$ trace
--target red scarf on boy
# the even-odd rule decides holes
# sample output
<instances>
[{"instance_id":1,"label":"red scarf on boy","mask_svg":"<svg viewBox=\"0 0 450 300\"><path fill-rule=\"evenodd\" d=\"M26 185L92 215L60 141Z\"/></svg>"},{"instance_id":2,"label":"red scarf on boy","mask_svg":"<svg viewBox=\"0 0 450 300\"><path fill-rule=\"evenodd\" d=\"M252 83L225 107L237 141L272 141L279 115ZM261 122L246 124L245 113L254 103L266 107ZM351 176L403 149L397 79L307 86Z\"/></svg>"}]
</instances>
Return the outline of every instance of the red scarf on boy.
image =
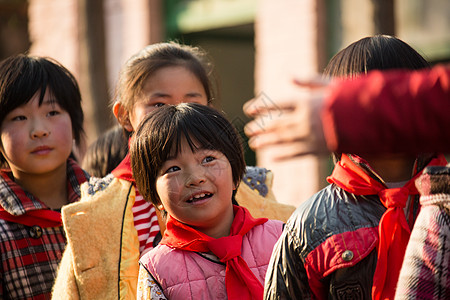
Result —
<instances>
[{"instance_id":1,"label":"red scarf on boy","mask_svg":"<svg viewBox=\"0 0 450 300\"><path fill-rule=\"evenodd\" d=\"M161 243L176 249L195 252L212 252L219 258L221 262L226 263L226 271L225 280L228 299L263 299L263 285L255 276L241 256L242 237L254 227L264 223L269 219L261 218L256 219L252 217L246 208L238 206L233 206L234 217L229 236L215 239L200 232L176 220L169 215L167 222L167 227Z\"/></svg>"},{"instance_id":2,"label":"red scarf on boy","mask_svg":"<svg viewBox=\"0 0 450 300\"><path fill-rule=\"evenodd\" d=\"M44 228L51 227L62 227L61 212L48 209L45 205L35 198L30 198L22 187L15 182L10 178L11 170L3 170L0 174L8 188L14 196L12 197L10 201L19 203L22 208L23 212L18 215L13 214L14 212L6 210L0 205L0 219L29 226L34 226L36 225ZM68 199L70 203L78 201L80 196L79 186L89 179L86 174L73 159L69 158L67 162Z\"/></svg>"},{"instance_id":3,"label":"red scarf on boy","mask_svg":"<svg viewBox=\"0 0 450 300\"><path fill-rule=\"evenodd\" d=\"M403 208L405 207L409 196L418 194L415 184L415 179L419 177L422 172L418 173L402 187L389 189L383 184L373 178L362 169L355 164L347 155L343 154L340 161L335 167L331 176L327 178L328 182L333 183L337 185L346 191L355 195L378 195L382 203L387 209L380 220L379 229L378 260L373 280L372 295L372 299L393 299L406 248L410 235L410 228L408 225ZM428 166L439 165L445 165L446 161L444 157L440 157L432 159Z\"/></svg>"}]
</instances>

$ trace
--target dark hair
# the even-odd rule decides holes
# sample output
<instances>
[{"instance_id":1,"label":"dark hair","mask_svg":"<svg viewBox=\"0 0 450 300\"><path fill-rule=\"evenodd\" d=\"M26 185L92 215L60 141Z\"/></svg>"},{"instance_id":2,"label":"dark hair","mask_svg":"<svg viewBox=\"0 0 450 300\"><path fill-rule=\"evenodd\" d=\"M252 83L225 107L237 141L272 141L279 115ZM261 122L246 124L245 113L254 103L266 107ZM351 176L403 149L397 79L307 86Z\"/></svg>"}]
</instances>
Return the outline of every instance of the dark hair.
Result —
<instances>
[{"instance_id":1,"label":"dark hair","mask_svg":"<svg viewBox=\"0 0 450 300\"><path fill-rule=\"evenodd\" d=\"M114 101L122 103L126 110L130 111L137 97L142 91L143 85L146 79L157 71L162 68L174 66L181 66L186 68L196 76L201 83L205 91L208 103L212 102L215 96L214 87L211 80L213 69L212 65L207 57L206 53L199 48L186 45L182 45L174 42L169 42L165 43L158 43L147 46L128 60L121 71Z\"/></svg>"},{"instance_id":2,"label":"dark hair","mask_svg":"<svg viewBox=\"0 0 450 300\"><path fill-rule=\"evenodd\" d=\"M128 152L128 140L124 133L122 128L120 125L116 125L98 137L88 148L82 162L82 168L91 175L99 178L104 177L113 171L125 157Z\"/></svg>"},{"instance_id":3,"label":"dark hair","mask_svg":"<svg viewBox=\"0 0 450 300\"><path fill-rule=\"evenodd\" d=\"M224 154L230 163L232 170L233 182L237 187L245 171L245 164L241 139L233 125L217 110L208 106L192 103L184 103L174 106L164 106L148 114L140 124L133 137L130 149L131 163L132 169L137 186L144 199L151 200L156 208L161 202L156 190L156 183L157 175L165 161L175 153L181 152L181 143L184 137L193 151L199 148L215 150Z\"/></svg>"},{"instance_id":4,"label":"dark hair","mask_svg":"<svg viewBox=\"0 0 450 300\"><path fill-rule=\"evenodd\" d=\"M406 43L396 37L385 35L375 35L375 36L363 38L351 44L347 47L336 54L330 61L324 70L323 74L327 76L353 78L361 74L365 74L371 70L405 69L414 70L430 67L429 63L415 50Z\"/></svg>"},{"instance_id":5,"label":"dark hair","mask_svg":"<svg viewBox=\"0 0 450 300\"><path fill-rule=\"evenodd\" d=\"M83 125L84 117L81 104L81 94L76 80L72 74L63 66L58 62L50 58L44 57L36 57L23 54L12 56L0 62L0 126L7 114L18 107L28 103L38 90L40 94L39 105L41 105L47 88L55 98L58 104L70 115L75 142L79 145L84 134ZM5 163L5 158L0 153L0 163Z\"/></svg>"},{"instance_id":6,"label":"dark hair","mask_svg":"<svg viewBox=\"0 0 450 300\"><path fill-rule=\"evenodd\" d=\"M375 35L375 36L363 38L351 44L336 54L329 62L324 70L323 75L329 77L354 78L373 70L406 69L411 70L421 69L430 67L429 63L415 50L405 42L395 37L387 35ZM341 153L333 153L332 155L334 162L340 161Z\"/></svg>"}]
</instances>

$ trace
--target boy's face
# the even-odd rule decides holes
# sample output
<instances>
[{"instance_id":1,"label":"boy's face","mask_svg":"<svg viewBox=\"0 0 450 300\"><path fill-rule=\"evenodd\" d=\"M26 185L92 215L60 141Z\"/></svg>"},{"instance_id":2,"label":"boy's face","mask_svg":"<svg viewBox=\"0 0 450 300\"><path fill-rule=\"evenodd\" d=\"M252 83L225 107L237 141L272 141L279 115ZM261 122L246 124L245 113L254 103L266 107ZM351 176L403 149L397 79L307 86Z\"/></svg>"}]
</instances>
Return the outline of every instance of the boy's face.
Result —
<instances>
[{"instance_id":1,"label":"boy's face","mask_svg":"<svg viewBox=\"0 0 450 300\"><path fill-rule=\"evenodd\" d=\"M207 105L207 98L206 93L202 84L198 78L186 68L181 66L171 66L160 69L156 72L145 81L141 95L134 105L128 117L132 128L126 128L127 130L132 131L136 130L139 124L148 113L163 105L174 105L182 103L195 103Z\"/></svg>"},{"instance_id":2,"label":"boy's face","mask_svg":"<svg viewBox=\"0 0 450 300\"><path fill-rule=\"evenodd\" d=\"M59 168L65 168L67 159L71 153L73 142L73 135L70 115L60 107L47 88L43 101L39 107L39 91L35 94L29 102L9 112L6 116L1 125L1 151L16 178L20 179L22 174L32 174L37 175L51 172Z\"/></svg>"},{"instance_id":3,"label":"boy's face","mask_svg":"<svg viewBox=\"0 0 450 300\"><path fill-rule=\"evenodd\" d=\"M198 148L193 153L187 142L183 140L178 154L164 162L158 174L156 181L156 189L162 203L163 208L175 219L213 237L228 236L233 217L232 194L234 187L231 165L225 155L218 151Z\"/></svg>"}]
</instances>

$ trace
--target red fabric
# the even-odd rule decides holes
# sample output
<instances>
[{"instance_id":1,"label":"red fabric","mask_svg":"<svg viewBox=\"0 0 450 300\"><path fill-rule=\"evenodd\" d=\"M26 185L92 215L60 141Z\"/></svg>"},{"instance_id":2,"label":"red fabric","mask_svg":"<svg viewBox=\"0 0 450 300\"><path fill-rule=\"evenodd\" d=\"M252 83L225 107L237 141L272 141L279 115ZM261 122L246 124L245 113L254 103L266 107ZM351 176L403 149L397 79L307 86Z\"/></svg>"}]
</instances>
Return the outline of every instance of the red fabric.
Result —
<instances>
[{"instance_id":1,"label":"red fabric","mask_svg":"<svg viewBox=\"0 0 450 300\"><path fill-rule=\"evenodd\" d=\"M122 161L112 172L115 178L122 179L126 180L127 181L135 183L135 179L134 179L132 174L131 167L130 154L128 153Z\"/></svg>"},{"instance_id":2,"label":"red fabric","mask_svg":"<svg viewBox=\"0 0 450 300\"><path fill-rule=\"evenodd\" d=\"M308 276L308 284L314 299L326 299L329 292L323 279L339 269L351 267L359 263L372 252L378 243L378 232L377 228L371 227L364 227L353 231L349 231L338 234L334 234L328 238L317 247L307 254L304 266ZM347 250L352 251L354 255L353 259L349 261L343 260L342 253Z\"/></svg>"},{"instance_id":3,"label":"red fabric","mask_svg":"<svg viewBox=\"0 0 450 300\"><path fill-rule=\"evenodd\" d=\"M344 154L339 162L335 167L331 176L328 177L328 181L337 185L348 192L357 195L378 195L382 203L387 209L380 220L379 229L378 259L373 281L372 295L373 299L393 299L398 278L403 259L410 234L410 230L403 210L410 195L417 195L418 192L415 186L415 180L422 172L418 173L401 188L388 189L385 185L374 179L354 163L348 156ZM428 165L445 165L447 161L442 157L433 159Z\"/></svg>"},{"instance_id":4,"label":"red fabric","mask_svg":"<svg viewBox=\"0 0 450 300\"><path fill-rule=\"evenodd\" d=\"M445 153L450 151L450 119L448 115L450 108L450 67L437 66L430 70L412 72L400 71L372 71L367 75L354 80L342 81L332 87L329 94L325 99L322 115L323 128L329 149L334 152L359 154L387 152L432 153Z\"/></svg>"},{"instance_id":5,"label":"red fabric","mask_svg":"<svg viewBox=\"0 0 450 300\"><path fill-rule=\"evenodd\" d=\"M260 218L256 219L252 217L246 208L238 206L234 206L234 217L229 236L215 239L204 234L176 220L169 215L167 222L167 227L161 243L174 248L187 251L200 252L212 252L219 258L221 262L226 263L226 271L225 280L228 299L263 299L263 286L255 276L246 263L241 257L241 251L242 237L254 227L264 223L269 219L265 218Z\"/></svg>"},{"instance_id":6,"label":"red fabric","mask_svg":"<svg viewBox=\"0 0 450 300\"><path fill-rule=\"evenodd\" d=\"M43 209L40 207L36 207L36 202L40 203L39 200L28 197L24 189L12 180L12 175L10 170L2 170L1 175L11 190L15 195L25 211L25 213L17 216L10 213L0 206L0 219L29 226L33 226L37 225L41 227L57 227L62 226L61 212L59 212L46 209L46 205L42 202ZM67 187L69 204L79 200L79 186L87 180L85 173L72 158L67 160L68 168L68 182ZM73 181L76 186L71 186Z\"/></svg>"},{"instance_id":7,"label":"red fabric","mask_svg":"<svg viewBox=\"0 0 450 300\"><path fill-rule=\"evenodd\" d=\"M28 211L25 215L16 216L12 215L6 211L0 206L0 219L28 226L33 226L37 225L44 228L51 227L57 227L62 226L61 213L55 211L42 209L40 210Z\"/></svg>"}]
</instances>

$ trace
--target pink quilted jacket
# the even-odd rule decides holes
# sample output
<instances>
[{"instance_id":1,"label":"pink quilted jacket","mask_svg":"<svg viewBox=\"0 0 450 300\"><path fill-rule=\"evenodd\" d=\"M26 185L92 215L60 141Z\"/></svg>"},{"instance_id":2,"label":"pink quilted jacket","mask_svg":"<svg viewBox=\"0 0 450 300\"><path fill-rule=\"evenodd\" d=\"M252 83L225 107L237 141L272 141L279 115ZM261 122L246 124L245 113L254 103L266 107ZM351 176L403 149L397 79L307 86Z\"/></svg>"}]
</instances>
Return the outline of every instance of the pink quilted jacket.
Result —
<instances>
[{"instance_id":1,"label":"pink quilted jacket","mask_svg":"<svg viewBox=\"0 0 450 300\"><path fill-rule=\"evenodd\" d=\"M217 261L210 256L200 253L178 250L169 247L165 245L159 245L142 257L140 263L145 266L154 278L161 286L165 295L169 299L227 299L225 283L225 264ZM270 220L265 223L255 227L243 237L241 257L247 262L249 267L263 286L266 272L274 244L275 244L281 234L283 227L282 221Z\"/></svg>"}]
</instances>

